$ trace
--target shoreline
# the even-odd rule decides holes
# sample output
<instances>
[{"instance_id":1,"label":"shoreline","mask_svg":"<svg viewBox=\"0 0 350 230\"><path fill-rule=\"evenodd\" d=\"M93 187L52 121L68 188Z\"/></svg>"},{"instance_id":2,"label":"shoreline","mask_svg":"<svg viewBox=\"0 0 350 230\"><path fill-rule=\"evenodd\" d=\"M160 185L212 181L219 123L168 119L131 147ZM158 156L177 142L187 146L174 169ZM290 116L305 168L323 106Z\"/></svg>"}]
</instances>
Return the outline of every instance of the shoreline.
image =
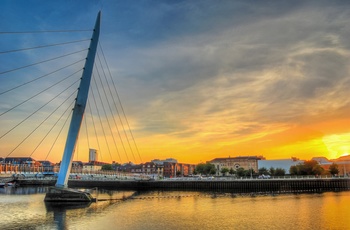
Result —
<instances>
[{"instance_id":1,"label":"shoreline","mask_svg":"<svg viewBox=\"0 0 350 230\"><path fill-rule=\"evenodd\" d=\"M345 191L350 190L350 178L335 178L331 179L291 179L243 180L221 181L217 180L205 181L166 180L156 181L119 180L78 180L72 179L68 181L68 188L98 188L122 190L135 190L139 191L162 190L207 191L227 191L241 193L260 193L258 192L286 193L340 191ZM43 178L39 179L18 179L14 181L20 186L54 186L57 180L53 179L48 179Z\"/></svg>"}]
</instances>

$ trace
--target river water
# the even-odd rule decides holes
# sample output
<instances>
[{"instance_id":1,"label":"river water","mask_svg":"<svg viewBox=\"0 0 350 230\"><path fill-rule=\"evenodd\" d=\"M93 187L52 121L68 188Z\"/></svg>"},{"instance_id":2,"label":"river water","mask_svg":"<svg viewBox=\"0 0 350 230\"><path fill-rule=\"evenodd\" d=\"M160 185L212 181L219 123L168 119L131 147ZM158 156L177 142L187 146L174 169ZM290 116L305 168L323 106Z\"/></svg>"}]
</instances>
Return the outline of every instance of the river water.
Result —
<instances>
[{"instance_id":1,"label":"river water","mask_svg":"<svg viewBox=\"0 0 350 230\"><path fill-rule=\"evenodd\" d=\"M100 200L85 207L51 207L43 202L47 187L22 187L14 188L0 188L0 229L82 229L86 230L93 229L123 229L130 230L145 229L149 230L188 229L282 229L350 229L350 192L331 192L319 194L308 194L260 195L256 196L225 193L214 193L179 191L157 191L138 193L131 191L114 191L94 190L90 192ZM132 195L130 199L119 200Z\"/></svg>"}]
</instances>

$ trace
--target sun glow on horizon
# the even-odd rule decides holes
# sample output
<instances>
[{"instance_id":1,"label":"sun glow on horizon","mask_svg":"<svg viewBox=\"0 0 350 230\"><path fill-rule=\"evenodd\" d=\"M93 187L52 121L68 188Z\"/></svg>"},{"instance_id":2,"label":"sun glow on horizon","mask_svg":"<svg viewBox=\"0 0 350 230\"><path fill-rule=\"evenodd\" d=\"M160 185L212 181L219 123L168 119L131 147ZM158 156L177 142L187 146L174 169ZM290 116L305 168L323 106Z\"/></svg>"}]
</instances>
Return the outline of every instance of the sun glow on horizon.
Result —
<instances>
[{"instance_id":1,"label":"sun glow on horizon","mask_svg":"<svg viewBox=\"0 0 350 230\"><path fill-rule=\"evenodd\" d=\"M349 142L350 138L350 133L345 133L341 134L335 134L326 136L322 139L328 150L330 159L334 159L343 156L348 156L350 151L350 146Z\"/></svg>"}]
</instances>

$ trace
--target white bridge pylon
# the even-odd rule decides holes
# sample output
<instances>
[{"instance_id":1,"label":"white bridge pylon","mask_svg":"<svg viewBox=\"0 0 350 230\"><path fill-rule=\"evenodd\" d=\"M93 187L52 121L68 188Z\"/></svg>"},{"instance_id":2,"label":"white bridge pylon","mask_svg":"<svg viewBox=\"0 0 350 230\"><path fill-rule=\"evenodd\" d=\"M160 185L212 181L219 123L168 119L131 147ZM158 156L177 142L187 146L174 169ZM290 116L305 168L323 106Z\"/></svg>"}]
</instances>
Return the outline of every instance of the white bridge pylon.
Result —
<instances>
[{"instance_id":1,"label":"white bridge pylon","mask_svg":"<svg viewBox=\"0 0 350 230\"><path fill-rule=\"evenodd\" d=\"M81 80L78 91L76 101L74 107L70 125L64 150L57 181L55 186L61 188L66 188L68 183L68 179L70 171L76 145L82 121L84 114L89 91L91 79L92 72L94 64L97 47L99 38L100 28L100 24L101 12L99 12L97 16L93 33L88 52L86 61L84 67Z\"/></svg>"}]
</instances>

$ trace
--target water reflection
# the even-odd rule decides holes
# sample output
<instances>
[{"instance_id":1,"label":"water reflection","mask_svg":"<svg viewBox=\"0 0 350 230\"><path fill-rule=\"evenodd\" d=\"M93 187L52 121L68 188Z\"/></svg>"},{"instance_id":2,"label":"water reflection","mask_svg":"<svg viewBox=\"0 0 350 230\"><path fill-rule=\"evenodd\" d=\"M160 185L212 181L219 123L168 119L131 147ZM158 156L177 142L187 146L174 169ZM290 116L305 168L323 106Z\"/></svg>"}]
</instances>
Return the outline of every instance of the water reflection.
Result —
<instances>
[{"instance_id":1,"label":"water reflection","mask_svg":"<svg viewBox=\"0 0 350 230\"><path fill-rule=\"evenodd\" d=\"M67 216L67 212L68 210L79 209L84 209L88 208L91 204L91 202L87 203L64 203L49 202L51 203L45 202L45 204L46 210L48 214L53 213L53 223L57 229L68 229Z\"/></svg>"},{"instance_id":2,"label":"water reflection","mask_svg":"<svg viewBox=\"0 0 350 230\"><path fill-rule=\"evenodd\" d=\"M314 194L260 195L221 193L187 192L181 191L152 191L135 194L134 191L88 190L100 202L81 205L67 205L45 204L43 200L48 187L24 187L22 188L0 188L0 207L2 211L0 222L1 229L82 229L86 230L93 229L150 229L154 230L175 229L303 229L350 229L348 219L350 215L350 192ZM132 198L123 201L127 197Z\"/></svg>"},{"instance_id":3,"label":"water reflection","mask_svg":"<svg viewBox=\"0 0 350 230\"><path fill-rule=\"evenodd\" d=\"M103 200L96 203L63 203L45 203L44 200L45 193L48 191L48 187L6 187L4 188L0 188L0 209L2 212L0 223L1 229L69 229L78 222L82 218L92 214L95 215L102 212L111 205L120 202L125 197L133 195L134 191L122 191L124 192L105 190L82 190L90 192L93 196Z\"/></svg>"},{"instance_id":4,"label":"water reflection","mask_svg":"<svg viewBox=\"0 0 350 230\"><path fill-rule=\"evenodd\" d=\"M48 187L40 186L36 186L38 187L6 187L0 188L0 194L15 195L21 195L38 194L42 194L47 192L48 191Z\"/></svg>"}]
</instances>

